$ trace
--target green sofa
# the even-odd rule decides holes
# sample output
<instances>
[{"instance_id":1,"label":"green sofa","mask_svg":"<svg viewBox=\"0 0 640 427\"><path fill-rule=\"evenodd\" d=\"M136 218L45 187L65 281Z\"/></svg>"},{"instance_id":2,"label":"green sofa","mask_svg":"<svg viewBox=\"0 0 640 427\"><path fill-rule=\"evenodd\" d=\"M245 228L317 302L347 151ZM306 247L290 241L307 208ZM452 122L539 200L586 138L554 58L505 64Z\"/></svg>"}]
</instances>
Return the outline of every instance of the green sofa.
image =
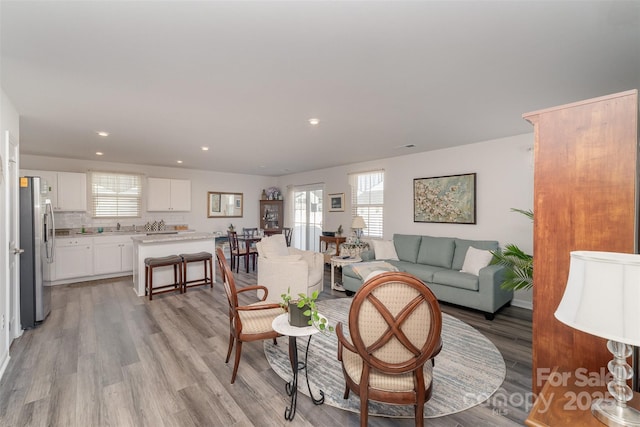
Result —
<instances>
[{"instance_id":1,"label":"green sofa","mask_svg":"<svg viewBox=\"0 0 640 427\"><path fill-rule=\"evenodd\" d=\"M461 239L457 238L394 234L393 241L399 260L385 260L402 271L415 275L427 284L439 300L482 311L487 319L493 319L495 313L502 307L509 304L513 297L513 291L507 290L501 288L505 268L499 265L489 265L481 269L478 276L461 272L467 251L470 246L484 250L498 250L498 242ZM362 286L362 279L353 270L351 264L343 267L343 287L350 293L354 293ZM375 259L374 251L370 250L361 254L363 261L370 261Z\"/></svg>"}]
</instances>

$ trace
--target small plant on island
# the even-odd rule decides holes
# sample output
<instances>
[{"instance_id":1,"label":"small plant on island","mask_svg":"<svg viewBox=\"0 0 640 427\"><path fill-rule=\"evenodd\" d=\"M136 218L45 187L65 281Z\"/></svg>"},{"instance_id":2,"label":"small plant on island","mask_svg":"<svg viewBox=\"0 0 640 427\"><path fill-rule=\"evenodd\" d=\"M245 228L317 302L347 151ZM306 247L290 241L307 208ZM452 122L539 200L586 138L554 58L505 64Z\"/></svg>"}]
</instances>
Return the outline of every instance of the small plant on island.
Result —
<instances>
[{"instance_id":1,"label":"small plant on island","mask_svg":"<svg viewBox=\"0 0 640 427\"><path fill-rule=\"evenodd\" d=\"M318 312L316 303L319 293L318 291L314 291L310 296L303 293L299 293L296 299L292 299L290 292L290 288L288 288L287 293L281 294L282 301L281 306L288 311L296 308L304 311L302 312L302 316L309 318L308 325L311 325L315 327L321 332L325 333L334 331L334 327L330 325L325 317L321 317Z\"/></svg>"}]
</instances>

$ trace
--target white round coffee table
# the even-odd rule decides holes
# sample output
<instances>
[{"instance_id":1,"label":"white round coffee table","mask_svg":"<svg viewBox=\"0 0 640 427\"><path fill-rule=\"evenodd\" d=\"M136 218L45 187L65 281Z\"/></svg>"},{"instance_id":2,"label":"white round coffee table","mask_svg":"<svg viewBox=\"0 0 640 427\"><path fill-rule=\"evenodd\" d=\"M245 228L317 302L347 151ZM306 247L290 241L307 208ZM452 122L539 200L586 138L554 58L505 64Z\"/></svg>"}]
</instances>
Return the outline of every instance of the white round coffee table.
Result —
<instances>
[{"instance_id":1,"label":"white round coffee table","mask_svg":"<svg viewBox=\"0 0 640 427\"><path fill-rule=\"evenodd\" d=\"M339 283L335 283L335 267L342 267L349 264L361 262L363 260L358 256L354 257L350 257L332 256L331 259L331 290L337 290L343 292L345 291L344 287Z\"/></svg>"}]
</instances>

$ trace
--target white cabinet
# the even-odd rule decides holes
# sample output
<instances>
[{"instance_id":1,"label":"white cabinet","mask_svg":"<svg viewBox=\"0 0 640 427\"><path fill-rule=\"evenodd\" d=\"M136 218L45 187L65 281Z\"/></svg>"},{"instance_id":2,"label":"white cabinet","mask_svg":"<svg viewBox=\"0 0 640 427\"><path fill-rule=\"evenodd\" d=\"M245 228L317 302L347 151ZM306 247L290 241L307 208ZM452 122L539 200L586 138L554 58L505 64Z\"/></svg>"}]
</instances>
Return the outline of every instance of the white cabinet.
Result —
<instances>
[{"instance_id":1,"label":"white cabinet","mask_svg":"<svg viewBox=\"0 0 640 427\"><path fill-rule=\"evenodd\" d=\"M49 189L49 195L54 211L58 212L67 211L87 211L87 186L85 173L47 171L29 170L21 170L21 175L26 176L38 176L42 178L43 184Z\"/></svg>"},{"instance_id":2,"label":"white cabinet","mask_svg":"<svg viewBox=\"0 0 640 427\"><path fill-rule=\"evenodd\" d=\"M125 236L112 236L96 237L94 240L93 261L94 265L94 275L104 274L130 272L133 270L133 243L129 234Z\"/></svg>"},{"instance_id":3,"label":"white cabinet","mask_svg":"<svg viewBox=\"0 0 640 427\"><path fill-rule=\"evenodd\" d=\"M57 238L55 244L54 261L50 266L50 278L54 281L78 277L91 276L93 273L93 239L86 237L77 237L73 238Z\"/></svg>"},{"instance_id":4,"label":"white cabinet","mask_svg":"<svg viewBox=\"0 0 640 427\"><path fill-rule=\"evenodd\" d=\"M157 178L148 178L147 199L147 211L191 211L191 182L188 180Z\"/></svg>"},{"instance_id":5,"label":"white cabinet","mask_svg":"<svg viewBox=\"0 0 640 427\"><path fill-rule=\"evenodd\" d=\"M54 204L54 210L63 211L87 211L87 199L86 174L82 173L61 172L57 172L57 208Z\"/></svg>"}]
</instances>

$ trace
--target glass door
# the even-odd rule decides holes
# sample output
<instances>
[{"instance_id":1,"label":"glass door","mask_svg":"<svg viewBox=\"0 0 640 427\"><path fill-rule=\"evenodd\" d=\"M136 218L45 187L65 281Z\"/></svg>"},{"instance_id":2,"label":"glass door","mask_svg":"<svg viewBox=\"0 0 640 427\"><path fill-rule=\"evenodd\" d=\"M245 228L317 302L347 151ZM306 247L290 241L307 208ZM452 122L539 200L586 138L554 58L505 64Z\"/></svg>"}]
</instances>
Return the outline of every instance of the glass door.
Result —
<instances>
[{"instance_id":1,"label":"glass door","mask_svg":"<svg viewBox=\"0 0 640 427\"><path fill-rule=\"evenodd\" d=\"M306 186L308 187L294 189L293 195L294 205L294 219L292 241L292 246L303 250L319 251L319 237L322 232L322 228L323 220L322 216L323 208L323 190L322 186Z\"/></svg>"}]
</instances>

